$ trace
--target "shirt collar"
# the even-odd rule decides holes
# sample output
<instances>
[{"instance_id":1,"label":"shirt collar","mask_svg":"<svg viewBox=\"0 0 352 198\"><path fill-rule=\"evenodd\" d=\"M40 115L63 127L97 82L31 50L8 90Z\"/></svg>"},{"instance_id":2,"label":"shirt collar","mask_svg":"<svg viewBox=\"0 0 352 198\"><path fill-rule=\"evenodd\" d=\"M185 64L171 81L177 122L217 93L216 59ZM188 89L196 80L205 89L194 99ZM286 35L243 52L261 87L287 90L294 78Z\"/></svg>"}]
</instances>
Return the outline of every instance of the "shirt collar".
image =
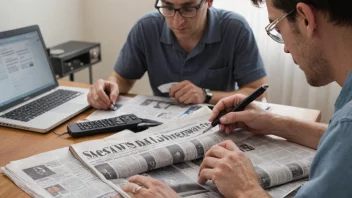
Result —
<instances>
[{"instance_id":1,"label":"shirt collar","mask_svg":"<svg viewBox=\"0 0 352 198\"><path fill-rule=\"evenodd\" d=\"M221 41L221 35L220 24L218 16L216 9L212 8L211 8L209 9L208 10L208 24L204 36L203 34L204 43L210 43L208 44L219 42Z\"/></svg>"},{"instance_id":2,"label":"shirt collar","mask_svg":"<svg viewBox=\"0 0 352 198\"><path fill-rule=\"evenodd\" d=\"M342 108L345 104L352 100L352 70L351 70L346 80L345 81L341 91L335 103L335 112L336 112Z\"/></svg>"},{"instance_id":3,"label":"shirt collar","mask_svg":"<svg viewBox=\"0 0 352 198\"><path fill-rule=\"evenodd\" d=\"M217 12L215 8L209 8L207 14L208 23L206 29L206 30L201 41L202 42L211 44L212 43L220 42L221 40L221 34L220 25ZM168 26L166 20L164 20L162 31L160 38L160 42L162 42L166 44L174 44L175 40L174 36L172 32Z\"/></svg>"}]
</instances>

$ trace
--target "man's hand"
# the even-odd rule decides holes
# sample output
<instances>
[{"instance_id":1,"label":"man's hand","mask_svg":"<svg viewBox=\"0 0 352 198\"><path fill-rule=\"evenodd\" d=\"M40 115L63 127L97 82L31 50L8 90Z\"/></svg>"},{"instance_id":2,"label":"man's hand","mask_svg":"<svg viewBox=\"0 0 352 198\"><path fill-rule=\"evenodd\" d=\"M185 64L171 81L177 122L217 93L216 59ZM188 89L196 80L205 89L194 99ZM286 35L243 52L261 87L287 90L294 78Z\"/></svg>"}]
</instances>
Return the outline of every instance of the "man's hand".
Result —
<instances>
[{"instance_id":1,"label":"man's hand","mask_svg":"<svg viewBox=\"0 0 352 198\"><path fill-rule=\"evenodd\" d=\"M127 193L133 198L180 198L180 196L173 190L170 187L163 183L151 177L147 176L136 175L129 178L129 183L123 186L122 187L122 191L123 190ZM139 191L134 192L136 187L139 187L137 186L142 186Z\"/></svg>"},{"instance_id":2,"label":"man's hand","mask_svg":"<svg viewBox=\"0 0 352 198\"><path fill-rule=\"evenodd\" d=\"M219 126L221 131L225 131L228 134L236 128L244 128L254 133L262 135L267 135L271 133L275 128L275 121L278 117L277 115L273 114L262 109L253 103L250 103L244 111L234 112L230 112L225 115L221 117ZM217 117L220 112L224 110L229 111L240 102L245 99L245 96L237 94L232 96L227 97L221 100L214 106L211 117L210 117L209 121L213 121Z\"/></svg>"},{"instance_id":3,"label":"man's hand","mask_svg":"<svg viewBox=\"0 0 352 198\"><path fill-rule=\"evenodd\" d=\"M198 87L187 80L186 80L172 86L170 90L169 95L170 97L174 97L179 103L188 104L199 104L204 102L206 98L203 89Z\"/></svg>"},{"instance_id":4,"label":"man's hand","mask_svg":"<svg viewBox=\"0 0 352 198\"><path fill-rule=\"evenodd\" d=\"M200 167L198 183L203 184L208 180L211 180L217 187L221 194L227 198L238 197L269 197L266 193L260 186L258 182L258 178L253 166L251 162L244 154L230 139L220 144L213 146L206 154L203 162Z\"/></svg>"},{"instance_id":5,"label":"man's hand","mask_svg":"<svg viewBox=\"0 0 352 198\"><path fill-rule=\"evenodd\" d=\"M118 84L110 81L106 81L102 79L100 79L96 81L96 82L90 89L89 93L88 94L88 103L93 107L97 109L109 109L112 104L115 104L119 94L119 89Z\"/></svg>"}]
</instances>

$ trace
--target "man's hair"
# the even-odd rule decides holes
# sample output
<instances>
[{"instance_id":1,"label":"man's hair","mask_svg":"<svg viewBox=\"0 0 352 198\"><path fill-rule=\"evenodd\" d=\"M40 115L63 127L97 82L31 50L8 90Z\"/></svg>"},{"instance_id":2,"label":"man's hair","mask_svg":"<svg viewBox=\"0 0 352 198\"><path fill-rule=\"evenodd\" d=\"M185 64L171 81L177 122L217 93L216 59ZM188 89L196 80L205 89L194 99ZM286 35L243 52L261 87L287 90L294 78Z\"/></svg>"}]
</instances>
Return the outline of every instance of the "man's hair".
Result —
<instances>
[{"instance_id":1,"label":"man's hair","mask_svg":"<svg viewBox=\"0 0 352 198\"><path fill-rule=\"evenodd\" d=\"M301 2L311 6L319 11L326 13L327 19L331 22L337 25L346 26L352 26L352 0L272 0L274 7L282 10L287 13L295 9L297 4ZM258 6L266 0L251 0L254 5ZM291 21L295 21L296 11L287 17Z\"/></svg>"}]
</instances>

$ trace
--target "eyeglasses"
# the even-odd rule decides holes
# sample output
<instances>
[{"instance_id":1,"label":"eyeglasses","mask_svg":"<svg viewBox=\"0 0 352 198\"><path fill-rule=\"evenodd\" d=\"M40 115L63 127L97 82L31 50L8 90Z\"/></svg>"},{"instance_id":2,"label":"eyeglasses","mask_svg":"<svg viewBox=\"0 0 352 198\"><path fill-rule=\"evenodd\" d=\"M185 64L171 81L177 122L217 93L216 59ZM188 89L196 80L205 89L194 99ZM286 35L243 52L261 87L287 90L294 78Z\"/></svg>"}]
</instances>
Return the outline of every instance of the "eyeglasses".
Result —
<instances>
[{"instance_id":1,"label":"eyeglasses","mask_svg":"<svg viewBox=\"0 0 352 198\"><path fill-rule=\"evenodd\" d=\"M280 22L285 18L294 12L297 9L293 9L293 10L282 16L271 23L265 27L265 29L268 35L274 40L279 43L284 44L284 42L281 34L277 31L276 27L279 22Z\"/></svg>"},{"instance_id":2,"label":"eyeglasses","mask_svg":"<svg viewBox=\"0 0 352 198\"><path fill-rule=\"evenodd\" d=\"M180 15L185 18L191 18L196 16L197 14L197 10L203 5L204 1L205 0L201 0L201 1L197 6L193 7L183 7L176 9L171 6L157 6L157 5L159 1L157 0L156 0L155 7L164 17L171 17L175 16L176 12L179 12Z\"/></svg>"}]
</instances>

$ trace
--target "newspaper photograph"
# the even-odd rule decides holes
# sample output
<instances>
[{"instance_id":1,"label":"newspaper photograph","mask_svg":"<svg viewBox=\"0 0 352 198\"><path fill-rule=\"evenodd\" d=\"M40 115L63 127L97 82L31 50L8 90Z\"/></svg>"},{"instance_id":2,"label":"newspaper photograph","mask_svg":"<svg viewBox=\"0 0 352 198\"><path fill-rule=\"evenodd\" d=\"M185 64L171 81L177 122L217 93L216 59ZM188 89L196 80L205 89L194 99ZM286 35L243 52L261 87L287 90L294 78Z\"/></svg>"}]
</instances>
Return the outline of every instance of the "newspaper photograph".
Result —
<instances>
[{"instance_id":1,"label":"newspaper photograph","mask_svg":"<svg viewBox=\"0 0 352 198\"><path fill-rule=\"evenodd\" d=\"M207 120L210 116L211 112L208 108L203 108L190 115L147 130L143 132L122 137L117 134L104 139L90 141L72 145L70 147L71 152L83 163L98 175L105 181L109 181L117 186L121 186L126 182L125 178L129 177L136 174L146 173L164 181L182 195L187 196L192 195L192 197L197 195L201 197L219 197L215 187L208 182L206 185L201 186L197 183L199 167L191 166L192 172L187 169L181 169L177 164L184 162L189 165L189 162L204 157L204 154L213 146L227 140L232 140L245 154L252 162L258 175L260 184L263 188L267 189L276 186L308 177L311 161L315 153L315 150L289 142L283 139L269 136L259 136L240 129L228 135L219 131L217 126L210 131L204 134L202 133L210 124ZM183 176L181 177L168 177L164 169L169 170L175 174ZM271 192L279 192L283 194L288 192L275 191L271 190Z\"/></svg>"},{"instance_id":2,"label":"newspaper photograph","mask_svg":"<svg viewBox=\"0 0 352 198\"><path fill-rule=\"evenodd\" d=\"M4 167L1 168L4 174L8 176L14 183L27 193L33 197L49 197L62 198L66 197L75 198L95 198L118 197L119 193L107 184L102 181L93 173L76 159L69 150L68 147L63 148L37 155L24 159L12 162Z\"/></svg>"},{"instance_id":3,"label":"newspaper photograph","mask_svg":"<svg viewBox=\"0 0 352 198\"><path fill-rule=\"evenodd\" d=\"M126 114L135 114L136 116L141 118L154 120L163 123L178 118L184 114L189 114L194 111L200 108L200 106L183 105L179 103L175 100L170 98L151 96L143 96L139 95L129 100L120 107L115 111L110 111L98 110L91 114L85 119L90 121L115 117Z\"/></svg>"}]
</instances>

